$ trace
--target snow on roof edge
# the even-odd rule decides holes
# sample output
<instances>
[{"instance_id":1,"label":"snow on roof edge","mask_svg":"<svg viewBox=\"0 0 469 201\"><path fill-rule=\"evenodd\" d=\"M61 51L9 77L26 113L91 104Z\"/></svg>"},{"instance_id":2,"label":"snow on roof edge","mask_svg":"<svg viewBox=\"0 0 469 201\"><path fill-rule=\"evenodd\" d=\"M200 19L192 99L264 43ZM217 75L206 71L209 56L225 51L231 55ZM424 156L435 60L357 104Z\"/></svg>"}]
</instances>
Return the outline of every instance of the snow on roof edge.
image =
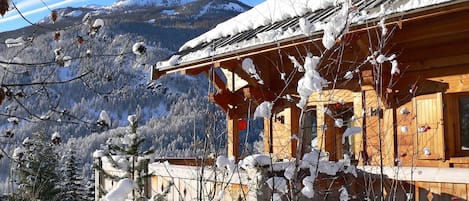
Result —
<instances>
[{"instance_id":1,"label":"snow on roof edge","mask_svg":"<svg viewBox=\"0 0 469 201\"><path fill-rule=\"evenodd\" d=\"M275 23L286 19L304 15L309 11L313 12L318 10L323 9L336 5L340 1L347 1L345 0L317 0L313 1L305 0L292 0L288 1L282 0L266 0L251 9L236 16L226 21L219 24L213 29L185 43L178 51L182 51L193 48L202 43L206 42L208 43L216 39L223 37L235 35L245 31L251 30L263 26Z\"/></svg>"},{"instance_id":2,"label":"snow on roof edge","mask_svg":"<svg viewBox=\"0 0 469 201\"><path fill-rule=\"evenodd\" d=\"M255 49L267 45L273 42L279 42L293 39L302 35L301 30L288 30L278 34L278 30L271 30L269 31L258 34L255 38L248 41L243 41L234 45L229 45L213 50L209 47L189 53L185 55L173 55L169 60L160 62L155 66L159 70L164 70L178 65L185 64L204 59L217 55L217 56L240 51L238 50ZM456 2L462 2L458 0L404 0L397 0L398 3L391 5L388 9L384 9L381 5L381 11L367 14L366 19L367 20L376 18L380 16L388 16L394 14L437 5L452 1ZM237 32L227 31L226 26L233 22L237 22L237 18L244 13L241 14L233 18L218 25L213 29L187 42L181 47L179 51L186 51L203 43L208 43L219 38L235 35L248 30L237 29ZM314 30L315 34L322 32L324 24L318 21L315 25L316 29ZM303 10L302 15L290 15L290 17L282 18L278 18L279 20L272 23L287 19L304 15L308 12ZM250 12L254 9L269 2L282 1L280 0L267 0L267 1L246 12ZM320 1L331 3L328 7L332 5L337 6L337 1L332 2L332 0L322 0ZM267 25L269 24L262 25L256 24L252 29ZM302 2L305 0L293 0L290 2ZM323 9L328 8L316 6L316 8ZM304 7L303 3L303 9L307 9L309 7ZM357 23L357 19L355 19L354 23ZM225 31L219 30L225 28ZM320 5L326 5L325 3ZM263 40L259 39L263 37Z\"/></svg>"}]
</instances>

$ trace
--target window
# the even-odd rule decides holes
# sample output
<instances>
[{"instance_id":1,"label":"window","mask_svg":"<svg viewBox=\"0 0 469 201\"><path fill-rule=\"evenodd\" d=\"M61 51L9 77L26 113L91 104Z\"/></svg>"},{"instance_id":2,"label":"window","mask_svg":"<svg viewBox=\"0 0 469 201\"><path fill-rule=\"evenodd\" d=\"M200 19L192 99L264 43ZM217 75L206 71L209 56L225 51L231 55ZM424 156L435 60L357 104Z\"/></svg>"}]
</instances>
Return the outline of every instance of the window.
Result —
<instances>
[{"instance_id":1,"label":"window","mask_svg":"<svg viewBox=\"0 0 469 201\"><path fill-rule=\"evenodd\" d=\"M466 92L462 93L456 93L448 95L447 114L447 122L445 122L448 132L449 130L447 144L450 151L450 157L465 157L469 156L469 93Z\"/></svg>"},{"instance_id":2,"label":"window","mask_svg":"<svg viewBox=\"0 0 469 201\"><path fill-rule=\"evenodd\" d=\"M459 113L460 125L459 142L458 147L459 147L461 151L469 151L469 97L460 97L459 100Z\"/></svg>"},{"instance_id":3,"label":"window","mask_svg":"<svg viewBox=\"0 0 469 201\"><path fill-rule=\"evenodd\" d=\"M305 134L309 135L310 138L307 139L311 139L311 147L317 149L318 149L317 128L317 124L316 109L312 109L306 113L304 118L306 123L304 127L305 129Z\"/></svg>"}]
</instances>

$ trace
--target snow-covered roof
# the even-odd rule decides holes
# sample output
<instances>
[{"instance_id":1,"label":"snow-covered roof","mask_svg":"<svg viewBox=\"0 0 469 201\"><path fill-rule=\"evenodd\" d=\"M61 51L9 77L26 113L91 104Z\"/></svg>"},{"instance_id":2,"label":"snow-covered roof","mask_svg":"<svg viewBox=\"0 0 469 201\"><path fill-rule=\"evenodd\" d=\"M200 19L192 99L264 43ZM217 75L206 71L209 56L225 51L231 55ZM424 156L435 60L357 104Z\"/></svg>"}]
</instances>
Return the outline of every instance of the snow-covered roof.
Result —
<instances>
[{"instance_id":1,"label":"snow-covered roof","mask_svg":"<svg viewBox=\"0 0 469 201\"><path fill-rule=\"evenodd\" d=\"M180 65L192 63L215 56L237 52L267 44L272 44L282 41L302 37L314 35L323 31L327 22L338 13L345 4L353 10L347 14L354 24L358 24L362 23L366 20L376 19L377 17L395 14L404 14L413 10L439 5L455 0L375 0L371 1L367 0L313 0L266 0L266 1L247 11L218 25L211 30L187 42L172 56L168 60L160 62L156 65L156 70L163 70L172 69ZM310 26L307 34L301 23L305 23L305 19Z\"/></svg>"}]
</instances>

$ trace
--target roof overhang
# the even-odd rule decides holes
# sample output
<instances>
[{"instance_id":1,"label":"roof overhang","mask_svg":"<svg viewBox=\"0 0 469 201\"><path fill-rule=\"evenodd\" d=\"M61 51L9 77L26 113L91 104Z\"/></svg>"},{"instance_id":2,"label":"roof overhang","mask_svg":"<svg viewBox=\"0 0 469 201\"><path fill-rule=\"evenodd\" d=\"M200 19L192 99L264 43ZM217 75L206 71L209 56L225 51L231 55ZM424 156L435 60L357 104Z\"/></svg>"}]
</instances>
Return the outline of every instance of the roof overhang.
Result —
<instances>
[{"instance_id":1,"label":"roof overhang","mask_svg":"<svg viewBox=\"0 0 469 201\"><path fill-rule=\"evenodd\" d=\"M172 66L156 67L156 64L152 68L152 80L155 80L166 74L177 72L183 72L200 68L208 68L221 63L231 61L237 61L249 57L275 51L282 49L300 46L310 43L317 43L319 44L322 39L323 31L316 31L310 38L304 35L292 37L277 41L263 44L255 45L250 47L237 49L238 50L215 55L209 57L181 63L177 65ZM465 0L457 0L407 11L404 13L397 13L386 16L386 26L398 25L400 28L405 27L407 23L417 20L445 15L462 11L469 11L469 1ZM376 18L366 20L366 24L353 24L347 34L363 33L377 28L380 19Z\"/></svg>"}]
</instances>

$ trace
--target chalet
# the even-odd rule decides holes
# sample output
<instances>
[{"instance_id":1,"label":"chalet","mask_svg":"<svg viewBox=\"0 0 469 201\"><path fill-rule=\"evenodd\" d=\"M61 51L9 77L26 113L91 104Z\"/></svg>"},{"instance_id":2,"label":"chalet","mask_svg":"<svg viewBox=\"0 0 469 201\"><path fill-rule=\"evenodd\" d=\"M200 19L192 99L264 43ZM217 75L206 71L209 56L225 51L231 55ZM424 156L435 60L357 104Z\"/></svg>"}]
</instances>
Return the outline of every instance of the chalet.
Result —
<instances>
[{"instance_id":1,"label":"chalet","mask_svg":"<svg viewBox=\"0 0 469 201\"><path fill-rule=\"evenodd\" d=\"M264 118L264 151L280 160L293 160L301 157L315 149L328 153L328 161L338 161L350 158L360 171L359 178L350 184L349 199L356 200L469 200L469 5L466 0L360 0L346 1L268 0L254 8L217 26L206 33L186 43L177 53L153 67L152 80L176 71L188 75L206 74L216 91L208 97L227 114L227 156L240 159L239 119ZM247 190L241 180L229 188ZM322 200L328 199L327 193L320 195Z\"/></svg>"}]
</instances>

